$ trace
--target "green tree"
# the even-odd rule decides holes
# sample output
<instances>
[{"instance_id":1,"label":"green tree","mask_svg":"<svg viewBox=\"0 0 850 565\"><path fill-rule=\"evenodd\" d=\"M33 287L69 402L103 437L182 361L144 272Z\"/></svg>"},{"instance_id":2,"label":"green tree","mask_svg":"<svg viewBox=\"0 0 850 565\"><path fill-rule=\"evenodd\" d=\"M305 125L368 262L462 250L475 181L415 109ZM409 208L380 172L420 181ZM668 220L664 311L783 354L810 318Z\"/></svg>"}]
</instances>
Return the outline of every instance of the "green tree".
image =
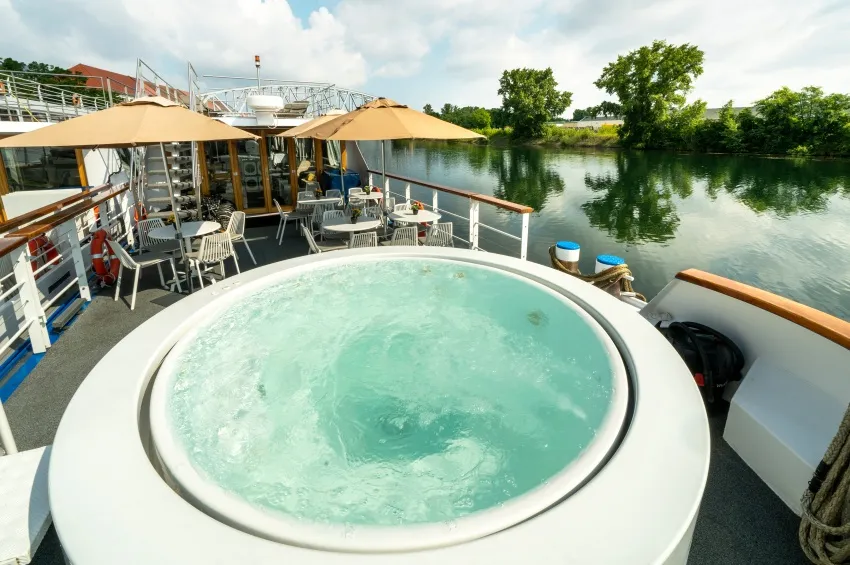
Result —
<instances>
[{"instance_id":1,"label":"green tree","mask_svg":"<svg viewBox=\"0 0 850 565\"><path fill-rule=\"evenodd\" d=\"M704 54L698 47L689 44L673 45L657 40L650 46L644 46L623 56L618 56L617 60L607 65L595 85L610 94L617 96L622 109L624 124L618 131L624 144L640 148L661 146L664 142L660 138L666 128L664 123L674 110L684 108L686 101L686 96L692 89L694 79L702 74Z\"/></svg>"},{"instance_id":2,"label":"green tree","mask_svg":"<svg viewBox=\"0 0 850 565\"><path fill-rule=\"evenodd\" d=\"M491 127L500 129L505 127L509 125L505 111L501 108L490 108L489 112L491 116Z\"/></svg>"},{"instance_id":3,"label":"green tree","mask_svg":"<svg viewBox=\"0 0 850 565\"><path fill-rule=\"evenodd\" d=\"M423 108L423 113L424 113L431 116L437 116L438 114L434 111L432 106L430 103L426 103Z\"/></svg>"},{"instance_id":4,"label":"green tree","mask_svg":"<svg viewBox=\"0 0 850 565\"><path fill-rule=\"evenodd\" d=\"M562 114L571 103L573 93L557 90L557 84L551 67L544 70L522 68L504 71L500 81L498 93L502 98L502 107L507 114L509 124L513 127L514 135L524 138L540 137L543 133L543 127L546 122Z\"/></svg>"},{"instance_id":5,"label":"green tree","mask_svg":"<svg viewBox=\"0 0 850 565\"><path fill-rule=\"evenodd\" d=\"M573 112L573 120L575 121L579 121L583 119L589 115L585 109L575 109Z\"/></svg>"}]
</instances>

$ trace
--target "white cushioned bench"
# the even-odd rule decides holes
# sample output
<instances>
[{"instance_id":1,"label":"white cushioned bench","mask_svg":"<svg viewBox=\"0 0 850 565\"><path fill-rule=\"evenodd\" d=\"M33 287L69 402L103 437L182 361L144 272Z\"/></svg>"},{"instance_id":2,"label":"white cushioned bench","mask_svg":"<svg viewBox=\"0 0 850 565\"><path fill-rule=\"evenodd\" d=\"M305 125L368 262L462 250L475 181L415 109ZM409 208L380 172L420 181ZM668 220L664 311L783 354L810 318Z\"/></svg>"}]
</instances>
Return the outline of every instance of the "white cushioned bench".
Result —
<instances>
[{"instance_id":1,"label":"white cushioned bench","mask_svg":"<svg viewBox=\"0 0 850 565\"><path fill-rule=\"evenodd\" d=\"M14 454L0 457L0 565L26 565L30 563L51 522L48 498L48 467L51 448L49 446Z\"/></svg>"},{"instance_id":2,"label":"white cushioned bench","mask_svg":"<svg viewBox=\"0 0 850 565\"><path fill-rule=\"evenodd\" d=\"M748 372L732 399L724 434L724 439L758 475L796 514L800 514L800 500L816 468L837 431L847 407L848 399L829 394L813 385L811 381L775 366L762 359L757 359Z\"/></svg>"}]
</instances>

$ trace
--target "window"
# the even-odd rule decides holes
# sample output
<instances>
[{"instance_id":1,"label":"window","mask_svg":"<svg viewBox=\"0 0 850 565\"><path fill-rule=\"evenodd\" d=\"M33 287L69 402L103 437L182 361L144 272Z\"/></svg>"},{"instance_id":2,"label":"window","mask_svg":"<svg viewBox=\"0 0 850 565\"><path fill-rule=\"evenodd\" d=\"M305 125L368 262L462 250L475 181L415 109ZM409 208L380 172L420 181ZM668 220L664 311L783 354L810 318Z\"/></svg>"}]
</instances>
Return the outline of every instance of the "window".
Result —
<instances>
[{"instance_id":1,"label":"window","mask_svg":"<svg viewBox=\"0 0 850 565\"><path fill-rule=\"evenodd\" d=\"M267 136L266 141L268 156L269 178L271 185L272 198L282 205L292 205L292 200L290 184L290 171L289 160L287 150L287 139L275 136Z\"/></svg>"},{"instance_id":2,"label":"window","mask_svg":"<svg viewBox=\"0 0 850 565\"><path fill-rule=\"evenodd\" d=\"M228 142L222 141L204 143L204 147L209 190L211 196L217 196L230 202L235 205L235 201L231 171L231 164L228 146Z\"/></svg>"},{"instance_id":3,"label":"window","mask_svg":"<svg viewBox=\"0 0 850 565\"><path fill-rule=\"evenodd\" d=\"M75 150L66 148L37 147L33 148L13 148L0 150L6 171L10 192L75 187L81 187L81 182Z\"/></svg>"}]
</instances>

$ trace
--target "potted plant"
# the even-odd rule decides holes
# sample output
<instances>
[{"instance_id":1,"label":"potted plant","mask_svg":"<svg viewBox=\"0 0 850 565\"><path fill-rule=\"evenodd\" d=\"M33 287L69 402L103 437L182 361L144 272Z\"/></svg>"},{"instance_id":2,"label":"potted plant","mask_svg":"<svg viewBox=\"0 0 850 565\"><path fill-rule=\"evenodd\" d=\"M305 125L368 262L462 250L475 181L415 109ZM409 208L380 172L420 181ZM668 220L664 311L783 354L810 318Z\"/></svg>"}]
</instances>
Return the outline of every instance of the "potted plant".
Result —
<instances>
[{"instance_id":1,"label":"potted plant","mask_svg":"<svg viewBox=\"0 0 850 565\"><path fill-rule=\"evenodd\" d=\"M411 203L411 208L413 215L417 215L420 210L424 208L423 204L419 201L415 201Z\"/></svg>"},{"instance_id":2,"label":"potted plant","mask_svg":"<svg viewBox=\"0 0 850 565\"><path fill-rule=\"evenodd\" d=\"M372 187L369 185L365 185L364 188L364 193L368 195L371 194L372 190Z\"/></svg>"},{"instance_id":3,"label":"potted plant","mask_svg":"<svg viewBox=\"0 0 850 565\"><path fill-rule=\"evenodd\" d=\"M322 197L323 193L321 187L317 187L315 191L315 195L317 199L320 199Z\"/></svg>"},{"instance_id":4,"label":"potted plant","mask_svg":"<svg viewBox=\"0 0 850 565\"><path fill-rule=\"evenodd\" d=\"M351 212L351 223L356 223L358 219L362 214L362 210L358 208L354 208Z\"/></svg>"}]
</instances>

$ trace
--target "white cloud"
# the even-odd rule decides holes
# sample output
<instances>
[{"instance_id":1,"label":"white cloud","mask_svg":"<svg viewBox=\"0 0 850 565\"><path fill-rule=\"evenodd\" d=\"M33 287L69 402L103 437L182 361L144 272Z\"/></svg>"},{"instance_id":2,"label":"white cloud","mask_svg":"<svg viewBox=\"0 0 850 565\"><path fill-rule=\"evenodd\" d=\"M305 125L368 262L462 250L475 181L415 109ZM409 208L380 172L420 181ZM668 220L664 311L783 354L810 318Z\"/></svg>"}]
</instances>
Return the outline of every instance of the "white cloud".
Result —
<instances>
[{"instance_id":1,"label":"white cloud","mask_svg":"<svg viewBox=\"0 0 850 565\"><path fill-rule=\"evenodd\" d=\"M705 73L697 82L693 97L701 97L714 107L732 99L746 105L784 85L796 88L815 83L830 91L846 91L850 64L850 4L843 0L751 0L747 2L687 0L525 0L520 4L513 0L341 0L333 9L319 8L298 18L285 0L182 0L178 2L162 0L0 0L0 55L65 64L84 62L130 73L138 56L182 85L185 61L190 60L201 73L251 75L253 54L263 55L263 74L270 77L333 82L392 97L413 105L450 103L498 106L498 78L504 68L552 66L561 88L574 92L574 108L597 104L605 95L592 85L605 65L621 54L659 38L699 45L706 53Z\"/></svg>"}]
</instances>

